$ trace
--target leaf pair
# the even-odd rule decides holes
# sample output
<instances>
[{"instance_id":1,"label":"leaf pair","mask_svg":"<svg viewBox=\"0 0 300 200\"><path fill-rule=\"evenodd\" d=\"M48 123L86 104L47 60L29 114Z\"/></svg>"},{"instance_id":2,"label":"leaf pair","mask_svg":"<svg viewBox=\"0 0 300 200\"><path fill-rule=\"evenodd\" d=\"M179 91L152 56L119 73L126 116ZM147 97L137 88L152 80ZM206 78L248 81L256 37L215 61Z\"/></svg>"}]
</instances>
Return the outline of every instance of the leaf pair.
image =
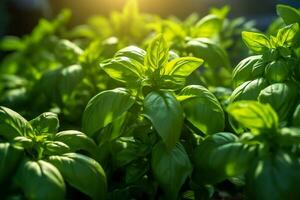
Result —
<instances>
[{"instance_id":1,"label":"leaf pair","mask_svg":"<svg viewBox=\"0 0 300 200\"><path fill-rule=\"evenodd\" d=\"M196 58L192 57L188 57L176 58L169 62L169 48L165 40L161 34L151 41L147 49L147 52L137 47L132 46L122 49L116 53L114 58L100 64L101 68L112 78L121 82L127 83L129 85L134 85L135 88L139 88L141 83L145 83L144 82L153 86L161 87L165 88L165 82L172 82L176 85L184 83L186 77L188 76L203 63L203 60Z\"/></svg>"},{"instance_id":2,"label":"leaf pair","mask_svg":"<svg viewBox=\"0 0 300 200\"><path fill-rule=\"evenodd\" d=\"M184 117L191 123L205 134L211 134L223 130L224 126L224 115L223 110L215 96L202 86L194 85L184 87L177 97L181 102L178 101L174 95L169 92L152 92L147 95L144 101L144 115L149 119L167 147L171 150L179 140L183 123Z\"/></svg>"},{"instance_id":3,"label":"leaf pair","mask_svg":"<svg viewBox=\"0 0 300 200\"><path fill-rule=\"evenodd\" d=\"M262 33L250 32L245 32L247 31L242 32L242 36L243 40L249 49L255 53L257 53L261 54L272 48L283 47L290 47L294 45L297 34L299 34L299 24L295 23L295 24L288 25L285 27L279 30L275 38L274 36L268 37Z\"/></svg>"},{"instance_id":4,"label":"leaf pair","mask_svg":"<svg viewBox=\"0 0 300 200\"><path fill-rule=\"evenodd\" d=\"M66 191L65 181L75 188L93 199L104 198L106 189L106 179L105 174L102 168L96 161L89 157L74 152L81 150L85 151L96 158L98 153L96 144L84 134L78 131L69 130L57 133L59 122L56 114L52 113L44 113L29 122L16 112L4 107L0 107L0 134L6 142L0 143L0 184L1 184L13 177L16 184L23 192L27 199L64 199Z\"/></svg>"}]
</instances>

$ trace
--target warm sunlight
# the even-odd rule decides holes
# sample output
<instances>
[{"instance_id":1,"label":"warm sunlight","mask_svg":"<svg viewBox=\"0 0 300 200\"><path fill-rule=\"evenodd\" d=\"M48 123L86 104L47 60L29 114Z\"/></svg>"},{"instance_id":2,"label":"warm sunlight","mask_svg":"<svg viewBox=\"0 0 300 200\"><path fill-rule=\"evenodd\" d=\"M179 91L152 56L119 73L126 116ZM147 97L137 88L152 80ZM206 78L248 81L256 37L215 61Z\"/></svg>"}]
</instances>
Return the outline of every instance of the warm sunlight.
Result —
<instances>
[{"instance_id":1,"label":"warm sunlight","mask_svg":"<svg viewBox=\"0 0 300 200\"><path fill-rule=\"evenodd\" d=\"M103 0L1 0L0 5L0 200L7 200L300 200L300 1L284 0Z\"/></svg>"}]
</instances>

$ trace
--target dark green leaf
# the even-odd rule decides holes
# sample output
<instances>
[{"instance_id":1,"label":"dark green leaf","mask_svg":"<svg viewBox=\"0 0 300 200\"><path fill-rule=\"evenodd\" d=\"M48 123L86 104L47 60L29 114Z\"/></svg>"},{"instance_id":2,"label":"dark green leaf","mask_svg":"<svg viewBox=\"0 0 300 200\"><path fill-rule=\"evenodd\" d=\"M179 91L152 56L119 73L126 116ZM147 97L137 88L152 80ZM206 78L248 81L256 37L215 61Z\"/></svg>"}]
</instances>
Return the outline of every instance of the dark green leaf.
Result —
<instances>
[{"instance_id":1,"label":"dark green leaf","mask_svg":"<svg viewBox=\"0 0 300 200\"><path fill-rule=\"evenodd\" d=\"M278 6L277 4L277 14L283 19L285 23L289 25L290 24L296 23L300 24L300 12L296 9L290 6L286 5L279 4Z\"/></svg>"},{"instance_id":2,"label":"dark green leaf","mask_svg":"<svg viewBox=\"0 0 300 200\"><path fill-rule=\"evenodd\" d=\"M173 148L173 147L178 141L180 136L183 119L183 112L182 108L180 104L172 94L168 92L151 92L145 97L144 104L144 114L152 123L154 127L164 142L169 148Z\"/></svg>"},{"instance_id":3,"label":"dark green leaf","mask_svg":"<svg viewBox=\"0 0 300 200\"><path fill-rule=\"evenodd\" d=\"M63 178L58 169L51 164L47 162L41 160L35 161L24 160L21 165L20 165L15 178L17 185L21 188L27 199L32 200L65 200L65 184Z\"/></svg>"},{"instance_id":4,"label":"dark green leaf","mask_svg":"<svg viewBox=\"0 0 300 200\"><path fill-rule=\"evenodd\" d=\"M292 122L293 126L298 127L300 127L300 105L299 103L295 110L293 115L293 119Z\"/></svg>"},{"instance_id":5,"label":"dark green leaf","mask_svg":"<svg viewBox=\"0 0 300 200\"><path fill-rule=\"evenodd\" d=\"M252 72L255 64L260 60L262 56L260 55L254 55L256 56L251 56L241 61L234 69L232 73L232 80L234 88L238 87L239 86L245 82L248 81L252 80L254 78Z\"/></svg>"},{"instance_id":6,"label":"dark green leaf","mask_svg":"<svg viewBox=\"0 0 300 200\"><path fill-rule=\"evenodd\" d=\"M90 197L95 200L101 199L105 199L106 189L106 178L105 173L101 166L94 160L86 156L74 153L70 153L62 156L53 156L49 157L49 162L53 164L59 170L66 181L72 186Z\"/></svg>"},{"instance_id":7,"label":"dark green leaf","mask_svg":"<svg viewBox=\"0 0 300 200\"><path fill-rule=\"evenodd\" d=\"M18 148L13 146L8 143L0 143L0 185L9 177L14 173L17 167L17 165L20 160L23 153L23 149L22 148Z\"/></svg>"},{"instance_id":8,"label":"dark green leaf","mask_svg":"<svg viewBox=\"0 0 300 200\"><path fill-rule=\"evenodd\" d=\"M255 163L249 171L247 175L246 182L247 190L249 199L258 200L270 200L295 199L300 199L299 187L298 187L300 180L299 167L299 162L294 158L286 153L280 152L273 156L267 157Z\"/></svg>"},{"instance_id":9,"label":"dark green leaf","mask_svg":"<svg viewBox=\"0 0 300 200\"><path fill-rule=\"evenodd\" d=\"M29 122L20 115L14 111L8 108L4 107L0 107L0 135L4 136L7 139L12 139L17 136L24 136L28 135L33 134L33 130Z\"/></svg>"},{"instance_id":10,"label":"dark green leaf","mask_svg":"<svg viewBox=\"0 0 300 200\"><path fill-rule=\"evenodd\" d=\"M222 108L216 97L208 90L202 86L198 85L191 85L186 87L180 92L179 97L186 97L181 103L183 107L186 118L195 126L203 132L207 134L210 134L218 132L223 131L224 127L225 118L224 117L224 113Z\"/></svg>"},{"instance_id":11,"label":"dark green leaf","mask_svg":"<svg viewBox=\"0 0 300 200\"><path fill-rule=\"evenodd\" d=\"M243 100L257 100L258 96L262 90L268 86L268 83L266 79L262 78L260 78L250 81L248 81L244 83L239 86L233 91L231 95L230 100L232 102Z\"/></svg>"},{"instance_id":12,"label":"dark green leaf","mask_svg":"<svg viewBox=\"0 0 300 200\"><path fill-rule=\"evenodd\" d=\"M259 102L263 103L267 103L271 105L274 110L278 113L279 120L282 121L287 120L292 114L292 109L294 109L295 103L297 99L297 95L298 89L291 83L276 83L267 87L261 91L258 97Z\"/></svg>"},{"instance_id":13,"label":"dark green leaf","mask_svg":"<svg viewBox=\"0 0 300 200\"><path fill-rule=\"evenodd\" d=\"M48 155L59 155L70 152L71 150L69 146L62 142L58 141L47 141L47 143L45 145L45 149L44 153Z\"/></svg>"},{"instance_id":14,"label":"dark green leaf","mask_svg":"<svg viewBox=\"0 0 300 200\"><path fill-rule=\"evenodd\" d=\"M46 113L43 113L34 119L30 121L30 123L35 131L36 133L41 135L44 133L49 133L53 134L56 133L59 127L59 122L57 114L49 112L44 112Z\"/></svg>"},{"instance_id":15,"label":"dark green leaf","mask_svg":"<svg viewBox=\"0 0 300 200\"><path fill-rule=\"evenodd\" d=\"M295 144L300 144L300 129L298 128L293 127L289 128L282 128L279 132L279 134L277 140L280 145L285 146L291 146Z\"/></svg>"},{"instance_id":16,"label":"dark green leaf","mask_svg":"<svg viewBox=\"0 0 300 200\"><path fill-rule=\"evenodd\" d=\"M189 158L183 146L178 142L171 150L167 149L165 145L161 141L154 146L152 154L152 170L155 178L158 182L161 188L163 189L166 199L171 199L176 200L181 187L191 173L192 171L192 166L190 162Z\"/></svg>"},{"instance_id":17,"label":"dark green leaf","mask_svg":"<svg viewBox=\"0 0 300 200\"><path fill-rule=\"evenodd\" d=\"M268 80L269 82L274 83L279 82L283 82L285 81L291 76L290 71L290 67L287 62L280 60L276 60L278 61L274 61L268 64L265 69L265 76Z\"/></svg>"},{"instance_id":18,"label":"dark green leaf","mask_svg":"<svg viewBox=\"0 0 300 200\"><path fill-rule=\"evenodd\" d=\"M202 142L199 145L196 149L193 156L194 164L194 177L198 183L207 184L214 184L222 181L227 178L244 174L255 157L255 147L252 147L239 142L237 137L231 133L221 132L208 137Z\"/></svg>"},{"instance_id":19,"label":"dark green leaf","mask_svg":"<svg viewBox=\"0 0 300 200\"><path fill-rule=\"evenodd\" d=\"M79 65L72 65L62 69L60 73L60 77L58 85L58 89L59 89L61 95L70 95L83 78L83 71L81 66Z\"/></svg>"},{"instance_id":20,"label":"dark green leaf","mask_svg":"<svg viewBox=\"0 0 300 200\"><path fill-rule=\"evenodd\" d=\"M60 132L55 135L54 140L62 142L70 147L71 150L75 152L79 150L84 150L93 155L97 154L97 146L93 140L83 133L75 130L67 130L69 131L64 131Z\"/></svg>"},{"instance_id":21,"label":"dark green leaf","mask_svg":"<svg viewBox=\"0 0 300 200\"><path fill-rule=\"evenodd\" d=\"M229 58L225 50L218 44L209 39L205 38L197 38L199 39L194 39L189 41L187 44L187 51L193 53L193 55L204 60L210 67L214 68L219 67L223 67L228 68L231 66Z\"/></svg>"}]
</instances>

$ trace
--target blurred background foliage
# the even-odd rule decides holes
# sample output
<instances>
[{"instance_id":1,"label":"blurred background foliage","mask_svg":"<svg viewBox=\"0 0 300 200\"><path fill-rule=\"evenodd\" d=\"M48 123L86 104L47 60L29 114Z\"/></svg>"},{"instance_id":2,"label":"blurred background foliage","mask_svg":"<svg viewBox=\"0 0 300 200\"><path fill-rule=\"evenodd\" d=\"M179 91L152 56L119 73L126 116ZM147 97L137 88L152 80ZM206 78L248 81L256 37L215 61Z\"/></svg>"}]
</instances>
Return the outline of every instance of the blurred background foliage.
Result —
<instances>
[{"instance_id":1,"label":"blurred background foliage","mask_svg":"<svg viewBox=\"0 0 300 200\"><path fill-rule=\"evenodd\" d=\"M88 18L94 15L107 15L113 10L119 10L123 7L127 0L43 0L0 0L0 37L7 35L15 35L20 36L29 33L38 22L40 17L52 18L59 13L60 10L64 8L69 8L72 10L73 16L69 25L72 26L85 23ZM201 16L205 15L211 7L220 7L228 4L231 7L230 18L242 16L246 17L248 19L255 19L257 28L265 29L270 22L275 18L275 5L278 3L282 3L291 5L295 7L300 7L300 0L139 0L140 10L143 12L157 14L163 17L173 15L183 19L193 13L197 13Z\"/></svg>"}]
</instances>

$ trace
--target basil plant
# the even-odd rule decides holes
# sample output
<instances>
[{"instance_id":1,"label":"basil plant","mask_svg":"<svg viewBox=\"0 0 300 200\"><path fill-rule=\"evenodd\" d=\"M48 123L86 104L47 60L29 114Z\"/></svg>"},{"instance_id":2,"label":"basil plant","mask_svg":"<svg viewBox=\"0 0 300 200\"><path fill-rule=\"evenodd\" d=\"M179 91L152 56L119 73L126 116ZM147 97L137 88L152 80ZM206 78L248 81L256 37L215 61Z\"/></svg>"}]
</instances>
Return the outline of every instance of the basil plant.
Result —
<instances>
[{"instance_id":1,"label":"basil plant","mask_svg":"<svg viewBox=\"0 0 300 200\"><path fill-rule=\"evenodd\" d=\"M233 72L233 86L235 89L230 98L231 103L241 100L257 100L262 103L269 103L278 114L280 123L283 125L290 124L290 120L296 107L299 103L298 99L300 88L298 70L299 72L299 57L297 53L300 46L300 35L299 26L300 18L297 20L290 19L289 12L296 11L293 8L281 5L277 6L277 11L286 24L286 25L278 30L277 34L268 36L261 33L251 32L243 32L242 35L244 41L248 48L255 54L241 61L236 67Z\"/></svg>"},{"instance_id":2,"label":"basil plant","mask_svg":"<svg viewBox=\"0 0 300 200\"><path fill-rule=\"evenodd\" d=\"M83 115L82 127L85 132L99 143L103 158L109 158L112 162L107 169L125 169L124 176L125 191L130 186L139 188L140 192L144 191L148 195L162 196L167 199L176 199L183 185L191 175L192 167L185 144L194 137L187 138L187 134L204 135L222 131L224 127L224 115L221 105L213 94L207 89L200 85L191 85L185 86L185 80L191 73L201 66L204 60L193 57L178 57L174 52L170 51L163 35L159 35L151 41L146 51L134 46L129 46L118 51L113 58L101 63L100 68L106 72L110 77L124 84L127 88L118 88L101 92L92 98L87 105ZM156 193L155 184L150 180L154 179L163 193ZM145 183L149 183L146 189L142 187ZM109 149L106 156L104 152Z\"/></svg>"},{"instance_id":3,"label":"basil plant","mask_svg":"<svg viewBox=\"0 0 300 200\"><path fill-rule=\"evenodd\" d=\"M0 107L0 177L1 193L4 192L3 195L19 196L19 198L34 200L57 200L70 198L68 191L74 190L92 199L104 199L106 192L106 176L100 164L92 158L97 152L97 147L93 140L80 131L70 130L58 132L59 122L56 114L48 112L42 114L30 121L25 120L21 115L6 107ZM90 157L78 152L79 151L90 155Z\"/></svg>"},{"instance_id":4,"label":"basil plant","mask_svg":"<svg viewBox=\"0 0 300 200\"><path fill-rule=\"evenodd\" d=\"M285 127L281 128L279 124L279 117L269 104L263 104L256 101L238 101L228 106L227 110L230 116L234 118L242 127L246 128L247 131L238 135L227 132L220 132L213 135L209 136L199 144L195 151L193 159L194 163L194 180L199 184L216 184L226 179L235 178L245 186L245 191L249 199L269 200L290 199L300 199L300 194L298 189L300 178L299 169L300 171L300 164L298 159L299 153L300 129L296 127Z\"/></svg>"}]
</instances>

